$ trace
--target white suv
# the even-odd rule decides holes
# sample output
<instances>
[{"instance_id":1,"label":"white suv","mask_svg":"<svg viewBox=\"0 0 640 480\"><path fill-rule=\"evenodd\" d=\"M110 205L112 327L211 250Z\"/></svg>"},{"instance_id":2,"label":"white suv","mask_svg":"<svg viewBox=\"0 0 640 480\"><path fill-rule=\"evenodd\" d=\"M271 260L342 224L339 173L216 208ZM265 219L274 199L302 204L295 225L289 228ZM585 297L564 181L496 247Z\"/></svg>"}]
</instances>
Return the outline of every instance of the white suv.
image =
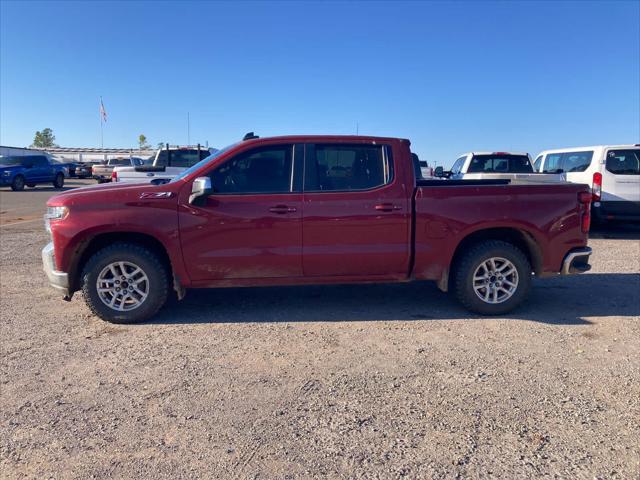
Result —
<instances>
[{"instance_id":1,"label":"white suv","mask_svg":"<svg viewBox=\"0 0 640 480\"><path fill-rule=\"evenodd\" d=\"M601 221L612 220L623 220L640 221L640 144L633 145L606 145L587 147L568 148L542 151L533 163L537 172L553 173L564 172L569 182L591 185L593 194L592 212L595 220Z\"/></svg>"}]
</instances>

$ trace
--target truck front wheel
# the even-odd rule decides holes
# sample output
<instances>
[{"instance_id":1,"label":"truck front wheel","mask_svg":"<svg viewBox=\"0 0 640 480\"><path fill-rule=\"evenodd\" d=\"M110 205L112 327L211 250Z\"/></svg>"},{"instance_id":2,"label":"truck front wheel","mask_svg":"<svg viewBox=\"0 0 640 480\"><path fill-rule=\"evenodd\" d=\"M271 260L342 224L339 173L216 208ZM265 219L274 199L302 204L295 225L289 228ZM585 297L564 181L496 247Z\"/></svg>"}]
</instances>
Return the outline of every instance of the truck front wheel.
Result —
<instances>
[{"instance_id":1,"label":"truck front wheel","mask_svg":"<svg viewBox=\"0 0 640 480\"><path fill-rule=\"evenodd\" d=\"M529 261L524 253L511 243L495 240L489 240L476 244L464 253L456 265L453 274L453 284L455 293L459 301L468 309L474 312L486 315L496 315L506 313L514 309L526 299L531 286L531 277L532 269Z\"/></svg>"},{"instance_id":2,"label":"truck front wheel","mask_svg":"<svg viewBox=\"0 0 640 480\"><path fill-rule=\"evenodd\" d=\"M98 251L89 260L83 269L82 278L82 289L86 303L95 314L104 320L113 323L134 323L144 321L155 315L165 303L168 295L168 271L155 253L137 244L119 242Z\"/></svg>"}]
</instances>

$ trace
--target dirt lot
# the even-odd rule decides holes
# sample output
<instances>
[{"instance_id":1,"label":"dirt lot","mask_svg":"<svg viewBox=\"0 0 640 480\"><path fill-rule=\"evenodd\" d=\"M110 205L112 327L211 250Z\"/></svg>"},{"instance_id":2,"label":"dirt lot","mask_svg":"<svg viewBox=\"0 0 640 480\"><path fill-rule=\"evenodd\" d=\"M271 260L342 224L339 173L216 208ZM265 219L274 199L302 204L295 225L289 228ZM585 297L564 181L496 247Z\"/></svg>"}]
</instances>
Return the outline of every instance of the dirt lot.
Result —
<instances>
[{"instance_id":1,"label":"dirt lot","mask_svg":"<svg viewBox=\"0 0 640 480\"><path fill-rule=\"evenodd\" d=\"M639 478L640 466L640 227L599 232L592 241L594 271L581 276L536 281L529 302L509 318L475 318L430 284L214 290L190 292L185 300L165 308L154 323L116 327L91 316L79 294L67 304L47 285L40 266L40 250L48 240L39 215L51 190L32 192L0 191L0 312L1 318L0 407L0 470L4 478L468 478Z\"/></svg>"}]
</instances>

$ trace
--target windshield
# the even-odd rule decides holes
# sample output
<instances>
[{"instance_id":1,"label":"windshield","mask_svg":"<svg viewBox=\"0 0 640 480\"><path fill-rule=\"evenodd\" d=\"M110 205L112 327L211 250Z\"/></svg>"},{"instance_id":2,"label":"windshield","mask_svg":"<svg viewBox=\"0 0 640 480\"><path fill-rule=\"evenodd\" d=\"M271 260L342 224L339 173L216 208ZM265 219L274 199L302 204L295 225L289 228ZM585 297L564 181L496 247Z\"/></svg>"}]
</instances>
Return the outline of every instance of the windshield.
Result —
<instances>
[{"instance_id":1,"label":"windshield","mask_svg":"<svg viewBox=\"0 0 640 480\"><path fill-rule=\"evenodd\" d=\"M21 161L20 157L0 157L0 165L12 166L21 165Z\"/></svg>"},{"instance_id":2,"label":"windshield","mask_svg":"<svg viewBox=\"0 0 640 480\"><path fill-rule=\"evenodd\" d=\"M181 180L200 168L207 163L216 158L223 153L234 147L238 143L235 143L217 151L203 159L186 170L174 178L170 183L172 183Z\"/></svg>"}]
</instances>

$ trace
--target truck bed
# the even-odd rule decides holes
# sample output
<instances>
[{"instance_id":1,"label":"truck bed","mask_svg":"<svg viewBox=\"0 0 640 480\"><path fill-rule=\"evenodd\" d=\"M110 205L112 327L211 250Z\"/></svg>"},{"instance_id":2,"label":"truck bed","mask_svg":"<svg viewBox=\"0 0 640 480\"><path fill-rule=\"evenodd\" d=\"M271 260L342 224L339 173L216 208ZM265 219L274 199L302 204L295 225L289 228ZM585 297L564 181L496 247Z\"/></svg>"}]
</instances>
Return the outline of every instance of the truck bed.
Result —
<instances>
[{"instance_id":1,"label":"truck bed","mask_svg":"<svg viewBox=\"0 0 640 480\"><path fill-rule=\"evenodd\" d=\"M510 180L512 184L520 184L561 183L566 182L566 175L561 173L546 173L533 172L529 173L465 173L463 176L463 180L501 180L503 179Z\"/></svg>"},{"instance_id":2,"label":"truck bed","mask_svg":"<svg viewBox=\"0 0 640 480\"><path fill-rule=\"evenodd\" d=\"M564 255L571 249L586 244L587 235L581 232L581 214L577 199L578 193L588 190L588 186L571 183L527 185L510 184L505 180L418 180L414 196L414 255L413 278L439 280L446 276L449 267L456 254L456 248L462 240L476 231L491 229L504 233L505 240L512 239L514 232L540 252L540 257L530 259L538 275L545 275L559 272ZM463 243L458 248L465 248Z\"/></svg>"}]
</instances>

